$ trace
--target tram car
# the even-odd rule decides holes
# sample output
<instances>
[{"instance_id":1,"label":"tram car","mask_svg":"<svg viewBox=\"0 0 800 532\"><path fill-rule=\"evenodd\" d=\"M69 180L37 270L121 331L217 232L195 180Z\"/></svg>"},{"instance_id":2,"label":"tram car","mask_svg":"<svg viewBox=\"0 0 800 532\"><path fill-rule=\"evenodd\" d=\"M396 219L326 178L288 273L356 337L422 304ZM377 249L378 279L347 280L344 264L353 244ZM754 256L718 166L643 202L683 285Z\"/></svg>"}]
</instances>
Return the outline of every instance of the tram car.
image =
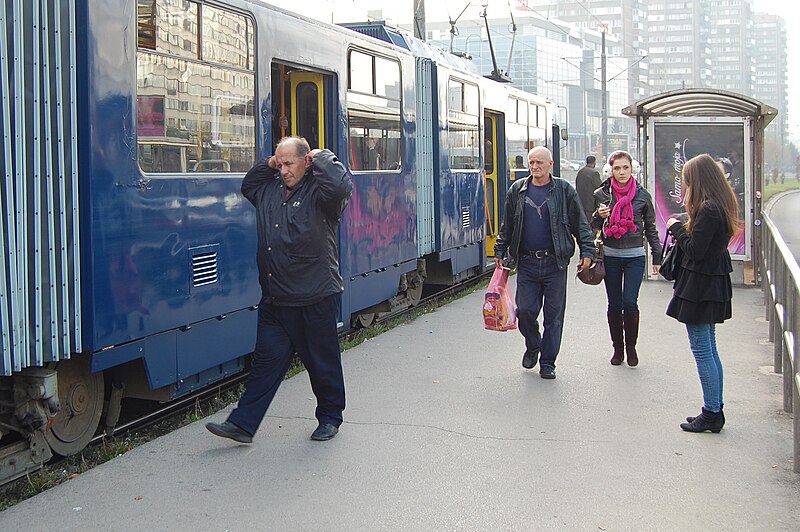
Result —
<instances>
[{"instance_id":1,"label":"tram car","mask_svg":"<svg viewBox=\"0 0 800 532\"><path fill-rule=\"evenodd\" d=\"M480 76L470 63L379 23L346 28L317 22L254 0L48 0L40 2L0 1L4 38L0 40L3 134L0 287L0 483L17 477L57 455L81 452L101 426L113 433L124 397L167 402L242 371L254 344L260 291L255 256L255 212L240 194L241 179L257 159L269 156L282 136L301 135L314 147L329 148L352 170L354 190L340 226L340 265L345 287L341 303L341 330L367 325L379 314L418 303L428 285L449 285L482 273L490 263L506 188L515 177L526 174L527 150L537 144L552 148L559 169L557 109L550 102Z\"/></svg>"}]
</instances>

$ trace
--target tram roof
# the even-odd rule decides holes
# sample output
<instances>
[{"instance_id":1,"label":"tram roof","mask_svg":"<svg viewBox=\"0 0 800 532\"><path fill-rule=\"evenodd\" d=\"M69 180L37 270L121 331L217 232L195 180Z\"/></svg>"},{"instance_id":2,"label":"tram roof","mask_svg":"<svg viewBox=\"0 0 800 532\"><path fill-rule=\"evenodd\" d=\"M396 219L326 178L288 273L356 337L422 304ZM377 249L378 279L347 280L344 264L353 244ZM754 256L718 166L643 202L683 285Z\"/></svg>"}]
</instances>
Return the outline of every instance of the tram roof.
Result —
<instances>
[{"instance_id":1,"label":"tram roof","mask_svg":"<svg viewBox=\"0 0 800 532\"><path fill-rule=\"evenodd\" d=\"M778 114L777 109L748 96L724 90L695 88L697 89L684 89L665 92L641 100L623 109L622 113L630 117L669 116L706 117L737 116L763 117L765 126L771 122Z\"/></svg>"}]
</instances>

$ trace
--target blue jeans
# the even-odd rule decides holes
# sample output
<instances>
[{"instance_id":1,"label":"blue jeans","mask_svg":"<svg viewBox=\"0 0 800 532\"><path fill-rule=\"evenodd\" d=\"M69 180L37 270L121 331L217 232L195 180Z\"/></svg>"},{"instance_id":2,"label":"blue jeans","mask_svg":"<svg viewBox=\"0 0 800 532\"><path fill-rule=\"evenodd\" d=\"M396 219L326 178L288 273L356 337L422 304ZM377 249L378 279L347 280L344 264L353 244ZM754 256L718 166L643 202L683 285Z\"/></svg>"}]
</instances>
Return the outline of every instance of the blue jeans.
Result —
<instances>
[{"instance_id":1,"label":"blue jeans","mask_svg":"<svg viewBox=\"0 0 800 532\"><path fill-rule=\"evenodd\" d=\"M638 312L638 297L643 278L646 265L646 256L628 258L614 257L606 255L604 259L606 272L604 279L608 302L608 312L624 312L628 314Z\"/></svg>"},{"instance_id":2,"label":"blue jeans","mask_svg":"<svg viewBox=\"0 0 800 532\"><path fill-rule=\"evenodd\" d=\"M715 335L715 323L708 324L686 324L691 349L695 358L702 389L705 409L714 412L719 412L723 403L723 369L717 349Z\"/></svg>"},{"instance_id":3,"label":"blue jeans","mask_svg":"<svg viewBox=\"0 0 800 532\"><path fill-rule=\"evenodd\" d=\"M251 434L255 434L288 369L296 352L307 370L317 402L316 416L320 423L329 423L338 427L342 422L342 412L345 407L345 393L337 326L339 294L327 297L317 304L299 307L283 307L261 304L258 310L258 331L252 365L245 392L227 419Z\"/></svg>"},{"instance_id":4,"label":"blue jeans","mask_svg":"<svg viewBox=\"0 0 800 532\"><path fill-rule=\"evenodd\" d=\"M540 368L545 367L555 368L555 361L560 349L566 303L567 272L558 268L555 256L547 256L541 259L529 256L520 256L518 263L516 303L518 310L518 327L525 340L527 353L540 352ZM544 309L543 334L539 333L538 315Z\"/></svg>"}]
</instances>

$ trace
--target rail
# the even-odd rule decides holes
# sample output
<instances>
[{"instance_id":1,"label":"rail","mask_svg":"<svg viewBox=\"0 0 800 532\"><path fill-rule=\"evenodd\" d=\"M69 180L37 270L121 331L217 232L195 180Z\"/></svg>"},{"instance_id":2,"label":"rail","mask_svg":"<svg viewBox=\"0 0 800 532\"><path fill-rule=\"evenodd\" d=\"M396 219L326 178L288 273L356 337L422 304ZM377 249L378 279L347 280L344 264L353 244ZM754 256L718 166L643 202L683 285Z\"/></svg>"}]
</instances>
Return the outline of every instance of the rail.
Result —
<instances>
[{"instance_id":1,"label":"rail","mask_svg":"<svg viewBox=\"0 0 800 532\"><path fill-rule=\"evenodd\" d=\"M800 473L800 410L800 365L798 355L800 351L800 340L797 333L800 328L800 267L771 219L766 212L762 212L763 227L762 238L763 273L761 281L766 300L766 317L769 323L769 340L774 343L774 372L783 374L783 407L786 412L794 413L793 420L793 471Z\"/></svg>"}]
</instances>

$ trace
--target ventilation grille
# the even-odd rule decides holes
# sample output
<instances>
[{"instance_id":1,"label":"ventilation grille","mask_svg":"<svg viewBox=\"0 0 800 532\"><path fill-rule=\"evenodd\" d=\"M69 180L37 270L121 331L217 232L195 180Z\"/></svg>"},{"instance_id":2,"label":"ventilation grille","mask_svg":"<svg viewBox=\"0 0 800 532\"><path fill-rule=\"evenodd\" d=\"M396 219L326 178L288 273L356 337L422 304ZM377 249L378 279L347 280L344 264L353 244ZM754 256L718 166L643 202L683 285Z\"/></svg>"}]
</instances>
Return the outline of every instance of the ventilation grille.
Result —
<instances>
[{"instance_id":1,"label":"ventilation grille","mask_svg":"<svg viewBox=\"0 0 800 532\"><path fill-rule=\"evenodd\" d=\"M192 286L197 287L206 286L218 282L218 270L217 251L201 253L192 256Z\"/></svg>"},{"instance_id":2,"label":"ventilation grille","mask_svg":"<svg viewBox=\"0 0 800 532\"><path fill-rule=\"evenodd\" d=\"M470 208L468 207L462 207L461 217L462 227L463 228L469 228L470 226Z\"/></svg>"}]
</instances>

